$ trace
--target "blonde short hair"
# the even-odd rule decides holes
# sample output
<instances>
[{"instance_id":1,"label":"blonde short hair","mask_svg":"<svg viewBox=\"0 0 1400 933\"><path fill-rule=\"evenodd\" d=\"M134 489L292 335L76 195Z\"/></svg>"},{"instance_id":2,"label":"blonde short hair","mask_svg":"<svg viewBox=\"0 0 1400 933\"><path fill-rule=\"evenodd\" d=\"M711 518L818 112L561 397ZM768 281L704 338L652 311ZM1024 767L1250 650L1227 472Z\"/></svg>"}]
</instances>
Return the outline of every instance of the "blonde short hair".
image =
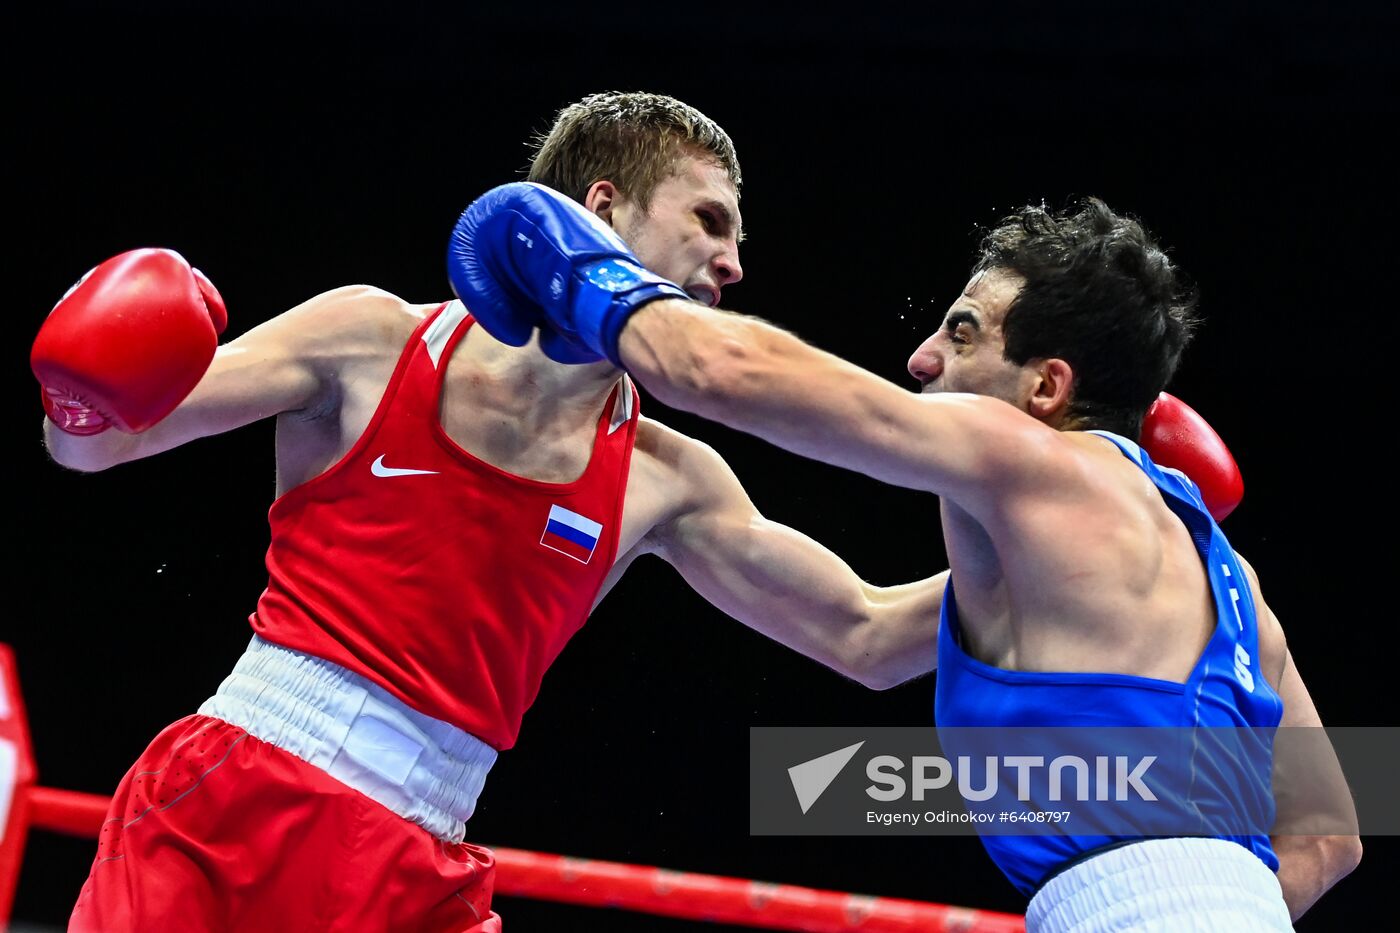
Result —
<instances>
[{"instance_id":1,"label":"blonde short hair","mask_svg":"<svg viewBox=\"0 0 1400 933\"><path fill-rule=\"evenodd\" d=\"M594 94L562 109L549 132L536 140L527 180L544 184L582 202L593 183L606 179L645 210L658 183L676 172L681 158L688 156L712 159L726 171L737 192L741 185L741 172L732 140L720 126L698 110L669 96L639 92L609 92Z\"/></svg>"}]
</instances>

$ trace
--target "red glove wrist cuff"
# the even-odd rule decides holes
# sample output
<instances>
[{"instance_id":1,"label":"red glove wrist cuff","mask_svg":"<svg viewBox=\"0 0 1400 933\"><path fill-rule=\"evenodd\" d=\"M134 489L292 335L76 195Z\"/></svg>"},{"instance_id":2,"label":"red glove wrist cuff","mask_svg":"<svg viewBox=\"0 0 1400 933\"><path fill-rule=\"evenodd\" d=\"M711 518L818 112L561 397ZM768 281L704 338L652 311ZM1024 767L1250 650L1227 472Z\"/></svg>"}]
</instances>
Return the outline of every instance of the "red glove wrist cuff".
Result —
<instances>
[{"instance_id":1,"label":"red glove wrist cuff","mask_svg":"<svg viewBox=\"0 0 1400 933\"><path fill-rule=\"evenodd\" d=\"M81 400L70 397L58 390L45 387L40 393L45 413L55 426L66 433L81 436L95 435L104 431L113 425L99 412L85 405Z\"/></svg>"}]
</instances>

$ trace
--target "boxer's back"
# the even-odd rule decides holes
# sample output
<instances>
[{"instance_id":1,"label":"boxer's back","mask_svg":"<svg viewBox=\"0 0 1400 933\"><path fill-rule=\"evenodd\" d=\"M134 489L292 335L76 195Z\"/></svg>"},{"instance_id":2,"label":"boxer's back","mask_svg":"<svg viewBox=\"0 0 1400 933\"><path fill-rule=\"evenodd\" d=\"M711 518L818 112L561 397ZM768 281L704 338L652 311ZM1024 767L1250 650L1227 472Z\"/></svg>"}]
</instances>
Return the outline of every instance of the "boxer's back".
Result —
<instances>
[{"instance_id":1,"label":"boxer's back","mask_svg":"<svg viewBox=\"0 0 1400 933\"><path fill-rule=\"evenodd\" d=\"M1062 465L1042 485L1003 497L990 519L984 510L980 521L951 501L943 501L943 526L958 599L965 649L979 660L996 667L1026 671L1110 671L1183 683L1196 663L1217 622L1204 566L1185 524L1167 507L1156 487L1106 439L1082 432L1062 432Z\"/></svg>"}]
</instances>

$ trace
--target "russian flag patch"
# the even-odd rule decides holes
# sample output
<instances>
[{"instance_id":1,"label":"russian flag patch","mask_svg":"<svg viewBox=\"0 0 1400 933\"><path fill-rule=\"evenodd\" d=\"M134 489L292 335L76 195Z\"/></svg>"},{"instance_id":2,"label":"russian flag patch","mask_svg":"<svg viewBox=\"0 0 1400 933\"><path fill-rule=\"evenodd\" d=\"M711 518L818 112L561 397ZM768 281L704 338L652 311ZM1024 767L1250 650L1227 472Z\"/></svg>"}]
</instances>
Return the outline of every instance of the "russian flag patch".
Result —
<instances>
[{"instance_id":1,"label":"russian flag patch","mask_svg":"<svg viewBox=\"0 0 1400 933\"><path fill-rule=\"evenodd\" d=\"M585 564L589 562L599 539L603 526L597 522L557 505L552 505L540 542L544 546L569 556Z\"/></svg>"}]
</instances>

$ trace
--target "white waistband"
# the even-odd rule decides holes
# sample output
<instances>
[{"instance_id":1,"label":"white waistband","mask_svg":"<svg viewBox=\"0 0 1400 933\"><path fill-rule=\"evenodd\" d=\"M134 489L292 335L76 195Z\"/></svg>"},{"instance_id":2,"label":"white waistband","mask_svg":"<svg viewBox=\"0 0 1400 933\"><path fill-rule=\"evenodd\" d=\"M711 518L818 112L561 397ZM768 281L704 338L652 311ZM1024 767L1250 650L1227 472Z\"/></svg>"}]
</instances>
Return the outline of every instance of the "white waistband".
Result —
<instances>
[{"instance_id":1,"label":"white waistband","mask_svg":"<svg viewBox=\"0 0 1400 933\"><path fill-rule=\"evenodd\" d=\"M1293 930L1277 877L1256 855L1233 841L1208 838L1147 839L1104 852L1068 869L1051 879L1031 900L1027 913L1027 933L1099 933L1103 931L1228 931L1242 933L1278 933Z\"/></svg>"},{"instance_id":2,"label":"white waistband","mask_svg":"<svg viewBox=\"0 0 1400 933\"><path fill-rule=\"evenodd\" d=\"M486 777L497 756L496 750L471 734L412 709L378 685L331 662L273 644L256 636L214 696L201 705L198 713L228 722L314 765L448 843L461 843Z\"/></svg>"}]
</instances>

